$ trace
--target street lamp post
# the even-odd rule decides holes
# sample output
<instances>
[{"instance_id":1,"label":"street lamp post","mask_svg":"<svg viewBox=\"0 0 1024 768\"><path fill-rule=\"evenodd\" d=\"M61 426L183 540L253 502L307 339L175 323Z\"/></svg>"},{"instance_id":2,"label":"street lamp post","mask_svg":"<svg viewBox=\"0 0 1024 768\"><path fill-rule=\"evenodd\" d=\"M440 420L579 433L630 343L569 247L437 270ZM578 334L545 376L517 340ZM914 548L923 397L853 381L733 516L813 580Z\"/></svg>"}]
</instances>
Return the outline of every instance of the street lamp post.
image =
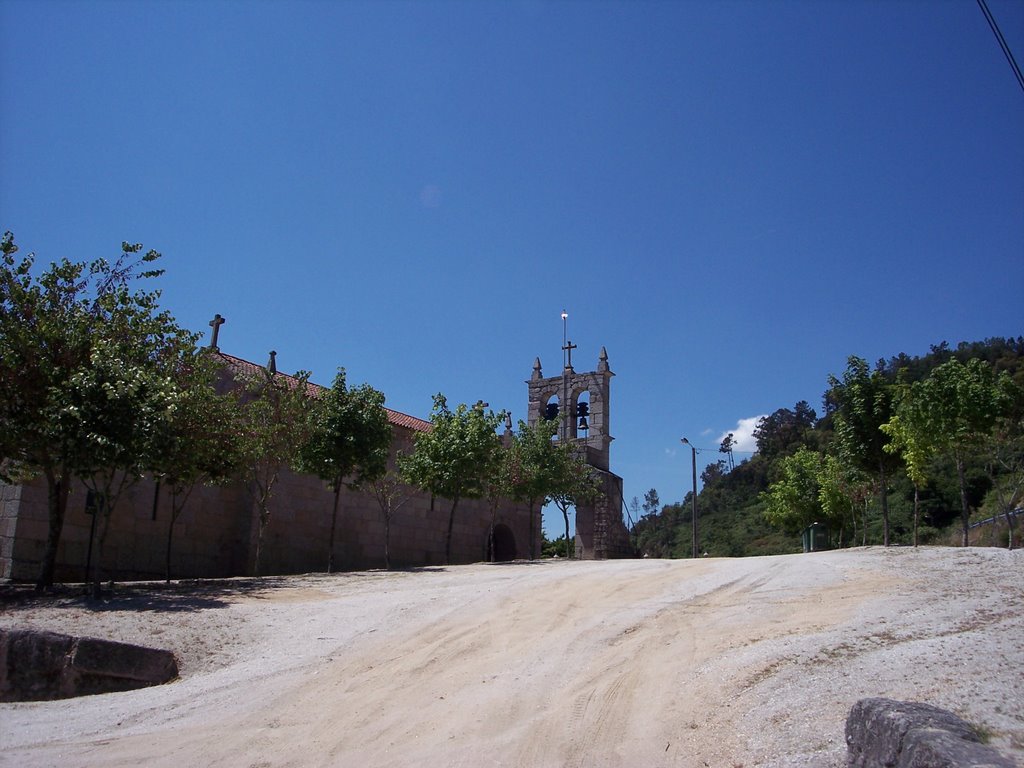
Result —
<instances>
[{"instance_id":1,"label":"street lamp post","mask_svg":"<svg viewBox=\"0 0 1024 768\"><path fill-rule=\"evenodd\" d=\"M685 437L681 439L681 443L690 446L692 458L692 557L697 559L699 550L698 541L698 530L696 478L696 448Z\"/></svg>"}]
</instances>

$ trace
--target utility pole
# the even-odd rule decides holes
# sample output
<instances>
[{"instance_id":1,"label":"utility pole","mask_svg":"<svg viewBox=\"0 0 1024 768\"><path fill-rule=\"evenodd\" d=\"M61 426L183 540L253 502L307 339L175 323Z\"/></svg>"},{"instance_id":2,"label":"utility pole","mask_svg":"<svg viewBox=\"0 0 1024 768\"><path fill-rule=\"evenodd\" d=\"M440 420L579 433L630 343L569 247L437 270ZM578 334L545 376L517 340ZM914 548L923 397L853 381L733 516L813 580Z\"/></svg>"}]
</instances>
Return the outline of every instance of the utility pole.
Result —
<instances>
[{"instance_id":1,"label":"utility pole","mask_svg":"<svg viewBox=\"0 0 1024 768\"><path fill-rule=\"evenodd\" d=\"M692 557L696 559L699 555L698 534L698 530L696 478L696 448L685 437L681 439L681 443L685 444L690 446L692 454Z\"/></svg>"}]
</instances>

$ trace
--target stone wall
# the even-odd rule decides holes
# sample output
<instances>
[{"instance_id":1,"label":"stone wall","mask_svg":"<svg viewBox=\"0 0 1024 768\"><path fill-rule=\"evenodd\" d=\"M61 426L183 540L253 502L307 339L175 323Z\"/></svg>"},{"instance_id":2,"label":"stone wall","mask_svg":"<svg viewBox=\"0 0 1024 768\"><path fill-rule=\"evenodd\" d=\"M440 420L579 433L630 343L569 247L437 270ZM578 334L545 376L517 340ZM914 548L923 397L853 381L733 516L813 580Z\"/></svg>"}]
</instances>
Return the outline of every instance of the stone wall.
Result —
<instances>
[{"instance_id":1,"label":"stone wall","mask_svg":"<svg viewBox=\"0 0 1024 768\"><path fill-rule=\"evenodd\" d=\"M575 550L577 558L589 560L599 559L629 558L635 555L626 526L622 519L622 495L623 479L617 475L595 468L601 491L601 496L596 503L588 504L577 504L576 509L576 529Z\"/></svg>"},{"instance_id":2,"label":"stone wall","mask_svg":"<svg viewBox=\"0 0 1024 768\"><path fill-rule=\"evenodd\" d=\"M7 485L0 482L0 578L32 578L36 575L43 553L48 530L47 494L45 485L40 481L23 485Z\"/></svg>"},{"instance_id":3,"label":"stone wall","mask_svg":"<svg viewBox=\"0 0 1024 768\"><path fill-rule=\"evenodd\" d=\"M246 561L238 550L243 541L238 532L237 513L239 489L197 487L174 527L172 566L177 574L213 577L237 574ZM102 563L112 578L158 578L163 576L171 506L170 493L144 479L121 498L111 516L111 527L104 546ZM10 517L0 524L0 536L5 526L13 530L13 538L0 549L0 578L31 580L37 577L48 531L47 488L42 478L23 485L0 487L0 498L7 493L17 493L17 503L4 504L4 513ZM71 485L54 577L60 581L82 581L89 554L93 517L86 510L88 492L83 484L76 482Z\"/></svg>"},{"instance_id":4,"label":"stone wall","mask_svg":"<svg viewBox=\"0 0 1024 768\"><path fill-rule=\"evenodd\" d=\"M196 487L174 525L171 566L173 578L213 578L252 574L259 517L251 494L243 483L224 487ZM327 563L333 493L320 479L283 470L273 492L270 520L265 533L260 571L264 575L325 571ZM172 506L169 491L145 479L124 496L114 511L101 559L106 579L162 579ZM0 486L0 577L31 581L37 577L48 529L45 482L39 479L21 486ZM391 566L405 567L443 564L450 502L407 489L410 499L393 514L390 535ZM335 569L356 570L384 567L384 522L378 502L371 492L342 491L339 506L335 550ZM87 490L76 482L70 494L55 576L58 581L84 581L92 518L86 511ZM486 560L491 511L487 501L463 500L458 504L452 538L452 559L456 564ZM505 503L499 508L495 521L509 527L515 539L517 558L529 556L529 521L526 507ZM396 446L408 445L410 436L402 435Z\"/></svg>"}]
</instances>

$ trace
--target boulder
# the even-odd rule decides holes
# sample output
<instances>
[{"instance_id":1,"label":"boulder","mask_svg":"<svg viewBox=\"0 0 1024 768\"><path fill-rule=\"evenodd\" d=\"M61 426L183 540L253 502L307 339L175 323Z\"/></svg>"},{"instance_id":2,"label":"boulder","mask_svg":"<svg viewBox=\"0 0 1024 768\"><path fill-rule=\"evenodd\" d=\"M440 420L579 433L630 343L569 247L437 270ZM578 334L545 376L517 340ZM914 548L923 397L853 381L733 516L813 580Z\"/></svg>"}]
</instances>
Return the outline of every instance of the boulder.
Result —
<instances>
[{"instance_id":1,"label":"boulder","mask_svg":"<svg viewBox=\"0 0 1024 768\"><path fill-rule=\"evenodd\" d=\"M174 655L169 651L92 638L82 638L50 632L32 630L0 629L0 702L49 700L101 693L124 691L164 683L177 678L178 670Z\"/></svg>"},{"instance_id":2,"label":"boulder","mask_svg":"<svg viewBox=\"0 0 1024 768\"><path fill-rule=\"evenodd\" d=\"M1014 768L1015 764L980 742L975 730L967 723L952 713L927 704L912 702L902 702L881 698L859 700L852 708L846 721L846 741L848 749L848 763L851 768L961 768L968 765L977 768Z\"/></svg>"}]
</instances>

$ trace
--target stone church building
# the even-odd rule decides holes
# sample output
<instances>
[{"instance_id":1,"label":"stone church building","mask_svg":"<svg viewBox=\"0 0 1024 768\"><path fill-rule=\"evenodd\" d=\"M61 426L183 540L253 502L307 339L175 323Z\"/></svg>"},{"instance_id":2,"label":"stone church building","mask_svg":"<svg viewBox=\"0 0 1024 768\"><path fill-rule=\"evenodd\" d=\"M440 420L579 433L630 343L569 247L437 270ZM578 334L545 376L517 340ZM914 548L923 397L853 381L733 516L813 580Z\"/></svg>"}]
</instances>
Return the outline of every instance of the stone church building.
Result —
<instances>
[{"instance_id":1,"label":"stone church building","mask_svg":"<svg viewBox=\"0 0 1024 768\"><path fill-rule=\"evenodd\" d=\"M538 360L529 384L529 421L533 425L553 402L570 403L575 415L579 400L591 420L581 435L575 419L563 419L563 439L575 439L600 478L605 497L595 505L577 510L577 554L587 559L630 556L629 538L621 516L622 480L608 471L607 413L609 371L604 352L597 372L577 375L568 364L562 375L544 380ZM174 578L214 578L252 574L258 529L258 512L248 485L239 482L221 486L197 486L174 525L170 567ZM320 479L283 469L270 502L271 513L264 537L260 567L262 575L326 571L333 494ZM168 490L146 478L120 499L112 514L103 553L104 577L118 580L163 578L171 507ZM0 579L34 580L38 575L48 528L46 483L38 479L21 485L0 485ZM388 539L392 568L444 565L449 502L401 485L397 500L405 500L392 514ZM333 563L338 570L382 568L385 564L385 525L381 506L372 489L342 490ZM70 492L55 576L57 581L83 581L90 550L92 516L86 488L76 483ZM452 534L452 563L489 561L491 510L487 500L460 500ZM499 506L495 515L494 560L509 561L540 551L540 521L531 526L527 507L508 501ZM390 462L393 469L398 454L412 452L415 434L430 429L430 422L388 409L393 434ZM261 366L218 351L215 334L212 346L222 358L225 370L233 376L256 373ZM531 549L531 530L536 538Z\"/></svg>"}]
</instances>

